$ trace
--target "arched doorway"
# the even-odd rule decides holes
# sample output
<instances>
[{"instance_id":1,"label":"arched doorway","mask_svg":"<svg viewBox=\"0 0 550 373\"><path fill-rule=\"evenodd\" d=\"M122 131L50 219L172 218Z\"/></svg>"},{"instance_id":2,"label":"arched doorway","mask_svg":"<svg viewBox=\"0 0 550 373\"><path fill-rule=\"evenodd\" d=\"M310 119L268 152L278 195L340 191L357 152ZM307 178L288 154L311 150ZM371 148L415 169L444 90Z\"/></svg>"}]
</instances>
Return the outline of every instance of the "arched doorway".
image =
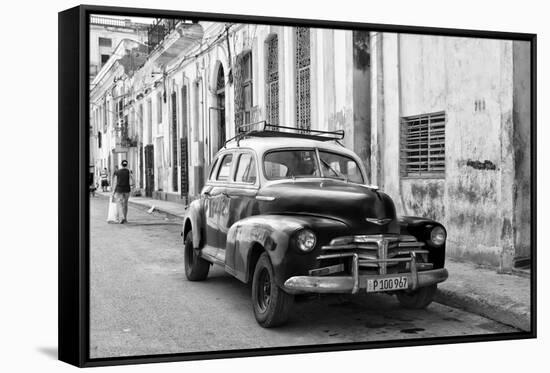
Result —
<instances>
[{"instance_id":1,"label":"arched doorway","mask_svg":"<svg viewBox=\"0 0 550 373\"><path fill-rule=\"evenodd\" d=\"M225 109L225 83L223 66L220 63L218 70L216 81L216 104L218 115L218 126L217 130L218 134L217 148L216 151L220 149L224 146L226 139Z\"/></svg>"}]
</instances>

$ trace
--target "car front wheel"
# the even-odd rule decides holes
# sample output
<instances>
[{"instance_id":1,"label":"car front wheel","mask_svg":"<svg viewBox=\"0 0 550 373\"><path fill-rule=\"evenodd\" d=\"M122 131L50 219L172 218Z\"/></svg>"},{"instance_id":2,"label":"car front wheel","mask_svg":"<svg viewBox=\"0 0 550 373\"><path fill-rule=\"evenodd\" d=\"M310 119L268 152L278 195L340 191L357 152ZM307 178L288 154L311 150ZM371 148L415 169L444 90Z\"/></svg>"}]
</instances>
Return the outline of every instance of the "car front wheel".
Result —
<instances>
[{"instance_id":1,"label":"car front wheel","mask_svg":"<svg viewBox=\"0 0 550 373\"><path fill-rule=\"evenodd\" d=\"M288 319L290 311L295 297L285 292L275 283L273 267L267 253L263 253L260 257L255 267L252 284L252 298L254 314L257 321L262 327L268 328L278 326L284 324Z\"/></svg>"},{"instance_id":2,"label":"car front wheel","mask_svg":"<svg viewBox=\"0 0 550 373\"><path fill-rule=\"evenodd\" d=\"M197 251L194 249L193 244L192 233L190 230L185 237L184 246L184 259L185 273L188 280L193 281L200 281L205 280L207 276L210 268L210 263L199 256Z\"/></svg>"},{"instance_id":3,"label":"car front wheel","mask_svg":"<svg viewBox=\"0 0 550 373\"><path fill-rule=\"evenodd\" d=\"M403 291L396 294L398 300L403 307L411 309L421 309L425 308L432 302L437 289L437 284L432 285L420 288L414 291Z\"/></svg>"}]
</instances>

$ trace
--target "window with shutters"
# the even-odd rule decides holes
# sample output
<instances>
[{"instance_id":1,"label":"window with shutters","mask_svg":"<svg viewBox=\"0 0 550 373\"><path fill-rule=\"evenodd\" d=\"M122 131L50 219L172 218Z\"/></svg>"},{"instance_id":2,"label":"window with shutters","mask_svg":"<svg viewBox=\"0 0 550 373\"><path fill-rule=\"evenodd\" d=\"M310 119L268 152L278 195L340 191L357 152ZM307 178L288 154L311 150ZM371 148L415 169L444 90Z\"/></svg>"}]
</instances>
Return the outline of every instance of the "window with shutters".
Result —
<instances>
[{"instance_id":1,"label":"window with shutters","mask_svg":"<svg viewBox=\"0 0 550 373\"><path fill-rule=\"evenodd\" d=\"M438 112L436 113L426 114L401 118L401 152L400 163L401 175L404 177L424 177L443 178L445 175L445 132L446 116L445 112Z\"/></svg>"},{"instance_id":2,"label":"window with shutters","mask_svg":"<svg viewBox=\"0 0 550 373\"><path fill-rule=\"evenodd\" d=\"M298 128L309 129L311 128L311 108L310 79L311 74L310 67L310 28L298 27L295 30L295 58L296 80L296 124Z\"/></svg>"},{"instance_id":3,"label":"window with shutters","mask_svg":"<svg viewBox=\"0 0 550 373\"><path fill-rule=\"evenodd\" d=\"M251 110L253 105L252 100L252 55L249 51L237 56L234 78L235 82L235 126L238 127L243 124L250 123L251 117Z\"/></svg>"},{"instance_id":4,"label":"window with shutters","mask_svg":"<svg viewBox=\"0 0 550 373\"><path fill-rule=\"evenodd\" d=\"M267 70L266 83L266 119L269 124L277 125L279 122L279 86L278 51L278 37L276 34L269 37L266 43L267 54L266 59Z\"/></svg>"}]
</instances>

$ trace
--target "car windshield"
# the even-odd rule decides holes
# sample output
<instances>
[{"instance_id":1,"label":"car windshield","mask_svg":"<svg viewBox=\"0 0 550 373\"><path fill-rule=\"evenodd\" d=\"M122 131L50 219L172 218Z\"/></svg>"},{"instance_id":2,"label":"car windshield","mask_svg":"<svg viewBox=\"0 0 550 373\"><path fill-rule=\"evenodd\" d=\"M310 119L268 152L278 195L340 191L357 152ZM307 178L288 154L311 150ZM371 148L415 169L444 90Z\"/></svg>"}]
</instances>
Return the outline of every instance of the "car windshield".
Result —
<instances>
[{"instance_id":1,"label":"car windshield","mask_svg":"<svg viewBox=\"0 0 550 373\"><path fill-rule=\"evenodd\" d=\"M364 183L364 181L359 166L353 159L343 155L320 150L319 154L322 171L324 177L329 177L347 180L356 183Z\"/></svg>"},{"instance_id":2,"label":"car windshield","mask_svg":"<svg viewBox=\"0 0 550 373\"><path fill-rule=\"evenodd\" d=\"M264 158L264 168L267 179L272 180L294 178L310 178L323 177L334 178L359 183L364 182L359 166L353 159L343 155L335 153L323 151L319 151L320 159L318 160L315 150L311 149L305 150L296 150L280 150L267 153Z\"/></svg>"}]
</instances>

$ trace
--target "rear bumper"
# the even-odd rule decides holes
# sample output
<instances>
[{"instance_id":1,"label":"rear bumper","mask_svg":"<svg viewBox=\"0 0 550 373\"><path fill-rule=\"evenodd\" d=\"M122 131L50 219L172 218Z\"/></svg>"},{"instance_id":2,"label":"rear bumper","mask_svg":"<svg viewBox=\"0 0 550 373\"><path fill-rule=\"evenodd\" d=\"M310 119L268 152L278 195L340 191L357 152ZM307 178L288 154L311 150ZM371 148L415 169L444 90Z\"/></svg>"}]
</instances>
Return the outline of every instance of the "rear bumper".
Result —
<instances>
[{"instance_id":1,"label":"rear bumper","mask_svg":"<svg viewBox=\"0 0 550 373\"><path fill-rule=\"evenodd\" d=\"M381 279L399 276L408 278L408 288L412 290L445 281L448 277L448 273L447 269L440 269L421 271L414 271L410 273L404 273L384 275L374 275L330 276L294 276L285 281L284 286L285 291L292 294L303 293L349 293L354 294L359 292L359 290L367 288L367 281L370 279Z\"/></svg>"}]
</instances>

